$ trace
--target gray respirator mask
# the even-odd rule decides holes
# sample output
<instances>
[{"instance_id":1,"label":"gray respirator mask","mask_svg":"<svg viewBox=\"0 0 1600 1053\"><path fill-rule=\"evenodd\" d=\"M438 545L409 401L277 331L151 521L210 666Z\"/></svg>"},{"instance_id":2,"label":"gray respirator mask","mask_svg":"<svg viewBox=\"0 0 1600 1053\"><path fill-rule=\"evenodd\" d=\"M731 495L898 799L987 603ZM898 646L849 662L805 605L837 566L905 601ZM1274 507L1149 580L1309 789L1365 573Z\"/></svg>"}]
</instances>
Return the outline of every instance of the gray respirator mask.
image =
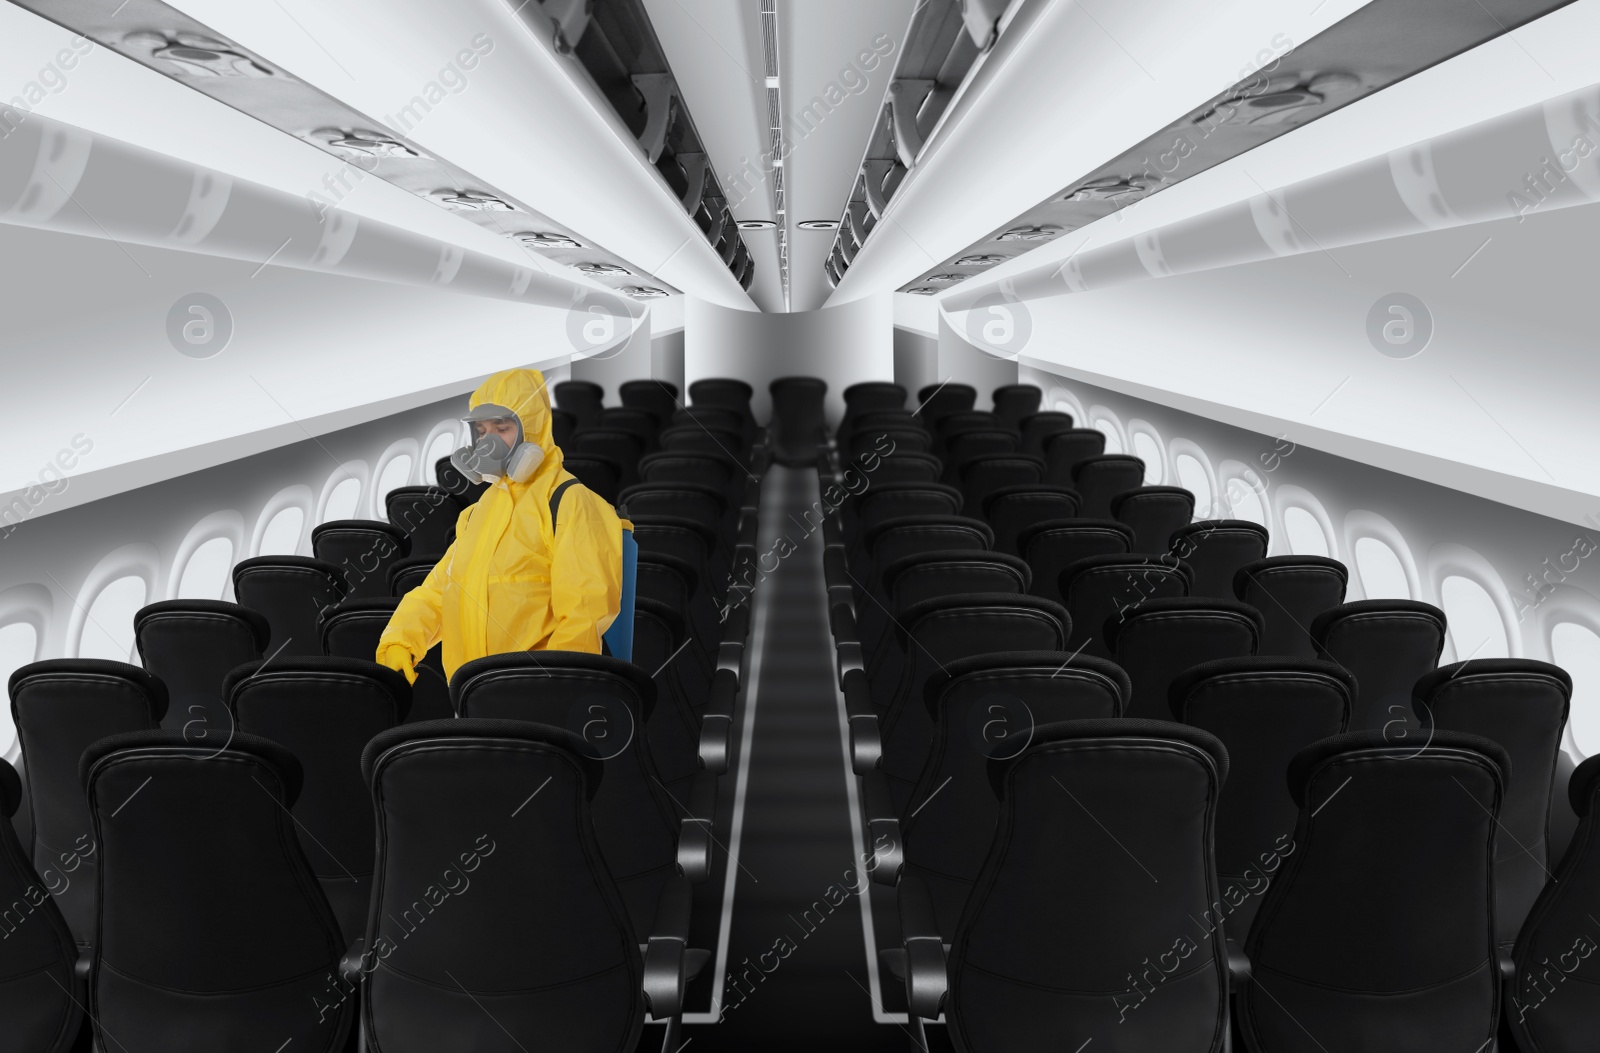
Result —
<instances>
[{"instance_id":1,"label":"gray respirator mask","mask_svg":"<svg viewBox=\"0 0 1600 1053\"><path fill-rule=\"evenodd\" d=\"M525 441L520 419L515 412L503 406L484 404L473 409L463 420L471 425L481 421L509 420L517 424L517 440L509 446L494 430L476 437L471 445L459 448L451 454L450 461L472 484L506 478L521 484L531 478L544 458L544 451L538 445Z\"/></svg>"}]
</instances>

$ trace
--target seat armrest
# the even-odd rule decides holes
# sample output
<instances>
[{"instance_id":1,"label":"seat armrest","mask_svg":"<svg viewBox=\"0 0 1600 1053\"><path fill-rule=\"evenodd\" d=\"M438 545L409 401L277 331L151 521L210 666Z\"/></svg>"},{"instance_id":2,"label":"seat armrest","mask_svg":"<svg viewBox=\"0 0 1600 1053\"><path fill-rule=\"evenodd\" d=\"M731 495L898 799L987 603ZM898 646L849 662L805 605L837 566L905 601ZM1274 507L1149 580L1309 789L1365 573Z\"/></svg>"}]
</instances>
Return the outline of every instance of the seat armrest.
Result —
<instances>
[{"instance_id":1,"label":"seat armrest","mask_svg":"<svg viewBox=\"0 0 1600 1053\"><path fill-rule=\"evenodd\" d=\"M877 712L872 702L869 685L865 672L861 670L851 670L843 676L842 685L850 731L850 743L852 770L858 775L864 776L877 769L882 757L882 744Z\"/></svg>"},{"instance_id":2,"label":"seat armrest","mask_svg":"<svg viewBox=\"0 0 1600 1053\"><path fill-rule=\"evenodd\" d=\"M856 612L856 606L854 588L849 585L827 585L828 601L830 612L836 607L845 607L854 619Z\"/></svg>"},{"instance_id":3,"label":"seat armrest","mask_svg":"<svg viewBox=\"0 0 1600 1053\"><path fill-rule=\"evenodd\" d=\"M643 993L651 1019L658 1020L674 1017L681 1013L686 979L684 970L692 899L690 882L682 875L675 875L666 882L660 894L644 957Z\"/></svg>"},{"instance_id":4,"label":"seat armrest","mask_svg":"<svg viewBox=\"0 0 1600 1053\"><path fill-rule=\"evenodd\" d=\"M872 879L875 883L893 887L902 879L903 857L900 825L894 807L886 776L880 771L873 771L862 778L863 808L865 812L868 840L873 854Z\"/></svg>"},{"instance_id":5,"label":"seat armrest","mask_svg":"<svg viewBox=\"0 0 1600 1053\"><path fill-rule=\"evenodd\" d=\"M1509 987L1516 980L1517 970L1514 960L1510 952L1503 948L1497 948L1497 963L1502 981Z\"/></svg>"},{"instance_id":6,"label":"seat armrest","mask_svg":"<svg viewBox=\"0 0 1600 1053\"><path fill-rule=\"evenodd\" d=\"M844 546L844 538L841 525L837 511L831 511L822 519L822 531L825 548L837 547L842 550Z\"/></svg>"},{"instance_id":7,"label":"seat armrest","mask_svg":"<svg viewBox=\"0 0 1600 1053\"><path fill-rule=\"evenodd\" d=\"M92 968L94 953L92 948L78 948L77 956L73 964L73 978L80 983L86 983L89 978Z\"/></svg>"},{"instance_id":8,"label":"seat armrest","mask_svg":"<svg viewBox=\"0 0 1600 1053\"><path fill-rule=\"evenodd\" d=\"M824 571L825 581L828 587L852 585L848 564L847 551L843 544L827 544L824 550Z\"/></svg>"},{"instance_id":9,"label":"seat armrest","mask_svg":"<svg viewBox=\"0 0 1600 1053\"><path fill-rule=\"evenodd\" d=\"M750 626L750 604L747 596L746 601L730 607L724 620L721 640L724 644L737 643L741 645L748 637Z\"/></svg>"},{"instance_id":10,"label":"seat armrest","mask_svg":"<svg viewBox=\"0 0 1600 1053\"><path fill-rule=\"evenodd\" d=\"M365 979L363 961L366 940L364 934L353 940L339 961L338 968L341 980L351 984L358 983Z\"/></svg>"},{"instance_id":11,"label":"seat armrest","mask_svg":"<svg viewBox=\"0 0 1600 1053\"><path fill-rule=\"evenodd\" d=\"M719 669L714 675L706 709L702 717L699 744L699 762L702 768L714 775L726 774L730 762L733 713L740 685L737 673L727 669Z\"/></svg>"},{"instance_id":12,"label":"seat armrest","mask_svg":"<svg viewBox=\"0 0 1600 1053\"><path fill-rule=\"evenodd\" d=\"M1225 941L1229 976L1229 990L1235 994L1250 982L1252 975L1252 967L1247 955L1232 939Z\"/></svg>"},{"instance_id":13,"label":"seat armrest","mask_svg":"<svg viewBox=\"0 0 1600 1053\"><path fill-rule=\"evenodd\" d=\"M906 989L909 1012L925 1019L937 1019L942 1010L948 983L944 939L937 926L931 896L922 880L917 875L908 875L901 882L897 896L906 957Z\"/></svg>"}]
</instances>

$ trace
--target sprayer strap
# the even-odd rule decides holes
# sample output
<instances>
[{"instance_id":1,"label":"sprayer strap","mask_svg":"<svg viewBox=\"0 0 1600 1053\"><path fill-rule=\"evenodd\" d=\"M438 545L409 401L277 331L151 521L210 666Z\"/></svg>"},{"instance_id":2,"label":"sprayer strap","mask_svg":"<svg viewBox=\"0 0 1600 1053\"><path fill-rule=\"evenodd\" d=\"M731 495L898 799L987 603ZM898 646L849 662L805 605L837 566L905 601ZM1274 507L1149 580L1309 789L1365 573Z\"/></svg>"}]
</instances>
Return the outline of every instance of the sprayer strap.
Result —
<instances>
[{"instance_id":1,"label":"sprayer strap","mask_svg":"<svg viewBox=\"0 0 1600 1053\"><path fill-rule=\"evenodd\" d=\"M578 479L574 478L561 483L553 492L549 502L551 516L552 534L556 531L558 517L558 511L562 496L567 489L578 483Z\"/></svg>"}]
</instances>

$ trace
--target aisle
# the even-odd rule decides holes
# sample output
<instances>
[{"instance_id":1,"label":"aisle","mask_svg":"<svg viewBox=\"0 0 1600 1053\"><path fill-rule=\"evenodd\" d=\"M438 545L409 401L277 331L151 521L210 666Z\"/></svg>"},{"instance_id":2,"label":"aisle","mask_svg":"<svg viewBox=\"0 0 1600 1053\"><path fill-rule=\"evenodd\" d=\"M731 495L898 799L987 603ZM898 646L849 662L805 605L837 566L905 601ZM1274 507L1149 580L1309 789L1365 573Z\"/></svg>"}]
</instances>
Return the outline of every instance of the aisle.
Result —
<instances>
[{"instance_id":1,"label":"aisle","mask_svg":"<svg viewBox=\"0 0 1600 1053\"><path fill-rule=\"evenodd\" d=\"M803 514L819 496L816 472L773 466L765 476L759 550L764 568L772 568L775 548L785 535L797 546L757 588L750 675L754 681L745 698L745 743L734 772L744 769L740 793L725 783L724 797L735 798L729 850L736 858L731 889L718 883L726 937L720 987L721 1023L707 1009L710 985L703 981L692 986L683 1038L693 1051L817 1050L825 1047L904 1052L909 1033L874 1008L877 979L866 954L862 902L854 893L865 879L859 866L842 736L842 719L832 671L833 650L826 618L820 530L808 534ZM890 991L893 1008L899 1008L898 992Z\"/></svg>"}]
</instances>

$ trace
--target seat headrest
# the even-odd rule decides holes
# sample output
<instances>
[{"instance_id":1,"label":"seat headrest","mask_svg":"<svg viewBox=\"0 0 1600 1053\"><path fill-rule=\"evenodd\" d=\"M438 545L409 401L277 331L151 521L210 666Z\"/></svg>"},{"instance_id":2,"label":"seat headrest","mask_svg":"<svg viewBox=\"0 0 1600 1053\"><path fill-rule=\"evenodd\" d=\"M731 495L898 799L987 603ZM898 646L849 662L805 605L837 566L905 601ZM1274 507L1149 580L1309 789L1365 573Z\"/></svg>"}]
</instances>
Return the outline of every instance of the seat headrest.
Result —
<instances>
[{"instance_id":1,"label":"seat headrest","mask_svg":"<svg viewBox=\"0 0 1600 1053\"><path fill-rule=\"evenodd\" d=\"M968 550L956 549L913 553L896 559L883 570L882 579L885 591L892 596L897 582L905 573L926 567L953 566L997 568L1009 571L1019 579L1022 591L1026 591L1031 579L1031 572L1026 562L1015 556L988 550Z\"/></svg>"},{"instance_id":2,"label":"seat headrest","mask_svg":"<svg viewBox=\"0 0 1600 1053\"><path fill-rule=\"evenodd\" d=\"M301 763L287 748L266 738L234 730L225 744L220 747L193 741L181 730L157 729L116 734L95 741L82 754L79 764L79 779L87 792L95 765L116 754L130 752L147 752L168 756L177 756L204 761L228 757L237 758L245 756L260 762L275 770L284 789L283 807L292 808L298 798L303 779Z\"/></svg>"},{"instance_id":3,"label":"seat headrest","mask_svg":"<svg viewBox=\"0 0 1600 1053\"><path fill-rule=\"evenodd\" d=\"M1033 483L1011 484L994 490L985 495L982 502L982 509L986 517L992 515L996 506L1005 501L1047 497L1077 502L1081 498L1077 491L1065 486L1041 482Z\"/></svg>"},{"instance_id":4,"label":"seat headrest","mask_svg":"<svg viewBox=\"0 0 1600 1053\"><path fill-rule=\"evenodd\" d=\"M1264 617L1257 609L1241 602L1207 597L1165 597L1144 600L1117 618L1109 619L1103 628L1104 639L1108 649L1115 653L1120 635L1133 624L1184 617L1205 617L1230 619L1251 625L1258 643L1265 629Z\"/></svg>"},{"instance_id":5,"label":"seat headrest","mask_svg":"<svg viewBox=\"0 0 1600 1053\"><path fill-rule=\"evenodd\" d=\"M1034 727L1028 748L1012 759L991 759L987 762L989 779L997 797L1003 797L1004 778L1011 766L1056 743L1089 739L1118 740L1145 740L1152 744L1160 742L1184 744L1203 754L1216 769L1218 787L1226 782L1230 764L1227 748L1215 736L1199 728L1180 723L1139 718L1119 717L1056 722Z\"/></svg>"},{"instance_id":6,"label":"seat headrest","mask_svg":"<svg viewBox=\"0 0 1600 1053\"><path fill-rule=\"evenodd\" d=\"M641 615L658 620L667 626L670 634L674 640L681 640L687 634L687 623L683 614L665 603L642 596L635 599L635 612L636 618Z\"/></svg>"},{"instance_id":7,"label":"seat headrest","mask_svg":"<svg viewBox=\"0 0 1600 1053\"><path fill-rule=\"evenodd\" d=\"M42 659L14 670L8 682L8 693L13 702L13 712L18 695L27 689L30 682L42 682L80 678L96 678L120 681L145 695L150 701L152 717L157 723L165 716L169 702L168 689L163 681L139 667L127 663L108 660L77 658Z\"/></svg>"},{"instance_id":8,"label":"seat headrest","mask_svg":"<svg viewBox=\"0 0 1600 1053\"><path fill-rule=\"evenodd\" d=\"M1248 585L1256 583L1261 579L1270 579L1283 575L1335 576L1344 588L1348 583L1348 569L1344 563L1334 558L1309 555L1301 556L1287 555L1268 557L1246 564L1235 573L1233 585L1235 594L1242 597Z\"/></svg>"},{"instance_id":9,"label":"seat headrest","mask_svg":"<svg viewBox=\"0 0 1600 1053\"><path fill-rule=\"evenodd\" d=\"M569 756L584 774L587 799L592 801L603 779L604 763L586 754L587 745L580 737L565 729L530 721L502 719L459 718L417 722L398 726L381 732L369 741L362 753L361 766L363 780L369 788L373 786L375 773L386 756L413 749L421 750L436 744L454 744L460 747L493 750L506 741L534 743L559 749Z\"/></svg>"},{"instance_id":10,"label":"seat headrest","mask_svg":"<svg viewBox=\"0 0 1600 1053\"><path fill-rule=\"evenodd\" d=\"M243 664L232 669L225 678L221 696L232 708L236 693L254 685L264 685L275 682L327 678L330 682L356 678L377 686L387 693L394 702L399 716L403 720L412 700L412 687L403 674L372 661L349 658L320 656L277 656Z\"/></svg>"},{"instance_id":11,"label":"seat headrest","mask_svg":"<svg viewBox=\"0 0 1600 1053\"><path fill-rule=\"evenodd\" d=\"M462 698L472 689L505 679L526 676L544 678L559 677L565 672L607 675L628 686L639 696L647 715L656 698L656 688L649 672L628 661L585 652L540 650L511 652L486 656L468 662L456 669L449 686L452 704L456 712L462 712Z\"/></svg>"},{"instance_id":12,"label":"seat headrest","mask_svg":"<svg viewBox=\"0 0 1600 1053\"><path fill-rule=\"evenodd\" d=\"M1589 816L1600 797L1600 754L1587 759L1577 767L1570 777L1568 785L1568 797L1574 812L1581 818Z\"/></svg>"},{"instance_id":13,"label":"seat headrest","mask_svg":"<svg viewBox=\"0 0 1600 1053\"><path fill-rule=\"evenodd\" d=\"M1480 753L1496 767L1502 787L1508 785L1512 776L1511 761L1508 753L1502 746L1484 737L1466 733L1435 730L1430 733L1414 732L1414 741L1394 739L1381 730L1357 730L1322 739L1301 750L1290 762L1287 770L1288 788L1297 806L1304 806L1304 794L1313 771L1323 763L1337 757L1364 753L1402 760L1450 751Z\"/></svg>"},{"instance_id":14,"label":"seat headrest","mask_svg":"<svg viewBox=\"0 0 1600 1053\"><path fill-rule=\"evenodd\" d=\"M1553 664L1536 660L1512 658L1470 659L1432 670L1419 679L1413 689L1413 699L1429 705L1436 697L1453 689L1491 681L1501 684L1517 684L1556 688L1569 702L1572 694L1572 678L1567 671Z\"/></svg>"},{"instance_id":15,"label":"seat headrest","mask_svg":"<svg viewBox=\"0 0 1600 1053\"><path fill-rule=\"evenodd\" d=\"M176 599L155 602L140 609L134 616L135 634L141 633L146 625L167 618L199 615L220 619L231 619L241 623L250 633L258 651L265 648L271 636L270 625L265 617L256 611L238 604L219 600L199 599Z\"/></svg>"},{"instance_id":16,"label":"seat headrest","mask_svg":"<svg viewBox=\"0 0 1600 1053\"><path fill-rule=\"evenodd\" d=\"M1329 661L1282 656L1251 656L1217 659L1194 666L1178 674L1169 685L1168 698L1174 714L1179 713L1183 702L1199 688L1212 682L1230 679L1295 679L1320 683L1343 696L1347 713L1357 693L1357 683L1354 675L1342 666Z\"/></svg>"},{"instance_id":17,"label":"seat headrest","mask_svg":"<svg viewBox=\"0 0 1600 1053\"><path fill-rule=\"evenodd\" d=\"M1041 521L1026 528L1018 533L1017 544L1019 551L1026 552L1035 540L1045 535L1060 532L1068 535L1099 534L1113 534L1122 537L1130 551L1134 542L1134 534L1132 528L1118 521L1086 518L1059 518Z\"/></svg>"},{"instance_id":18,"label":"seat headrest","mask_svg":"<svg viewBox=\"0 0 1600 1053\"><path fill-rule=\"evenodd\" d=\"M879 540L884 534L894 530L928 530L940 528L969 531L983 538L985 548L993 548L993 530L988 524L979 520L955 515L917 515L892 518L875 523L864 532L863 538L869 552L875 548Z\"/></svg>"},{"instance_id":19,"label":"seat headrest","mask_svg":"<svg viewBox=\"0 0 1600 1053\"><path fill-rule=\"evenodd\" d=\"M14 767L8 762L0 759L0 818L8 820L14 815L20 806L22 794L22 782Z\"/></svg>"},{"instance_id":20,"label":"seat headrest","mask_svg":"<svg viewBox=\"0 0 1600 1053\"><path fill-rule=\"evenodd\" d=\"M1110 661L1087 655L1058 651L1012 651L980 654L950 661L928 679L924 687L924 699L931 712L936 712L938 701L948 689L964 678L1000 671L1014 671L1018 673L1033 673L1050 670L1052 678L1087 678L1101 681L1118 696L1120 708L1124 708L1132 695L1131 679L1122 667Z\"/></svg>"},{"instance_id":21,"label":"seat headrest","mask_svg":"<svg viewBox=\"0 0 1600 1053\"><path fill-rule=\"evenodd\" d=\"M924 621L954 612L981 610L995 610L1005 612L1027 612L1052 619L1061 631L1063 643L1071 632L1071 620L1065 608L1051 600L1029 594L995 593L973 593L964 595L939 597L917 602L901 613L896 629L902 641Z\"/></svg>"},{"instance_id":22,"label":"seat headrest","mask_svg":"<svg viewBox=\"0 0 1600 1053\"><path fill-rule=\"evenodd\" d=\"M1442 640L1447 624L1445 613L1436 606L1420 601L1396 599L1376 599L1349 602L1326 610L1317 615L1310 627L1310 635L1320 646L1335 626L1349 622L1381 619L1400 619L1433 622Z\"/></svg>"},{"instance_id":23,"label":"seat headrest","mask_svg":"<svg viewBox=\"0 0 1600 1053\"><path fill-rule=\"evenodd\" d=\"M329 583L342 590L345 586L343 568L331 562L311 557L288 555L270 555L253 557L239 562L233 567L233 578L236 588L241 579L251 575L272 573L289 574L314 574L328 579Z\"/></svg>"},{"instance_id":24,"label":"seat headrest","mask_svg":"<svg viewBox=\"0 0 1600 1053\"><path fill-rule=\"evenodd\" d=\"M1060 578L1063 594L1068 591L1065 587L1068 583L1086 575L1104 572L1143 571L1155 570L1179 575L1188 583L1192 583L1192 573L1184 563L1168 554L1119 553L1091 556L1072 562L1061 571Z\"/></svg>"}]
</instances>

